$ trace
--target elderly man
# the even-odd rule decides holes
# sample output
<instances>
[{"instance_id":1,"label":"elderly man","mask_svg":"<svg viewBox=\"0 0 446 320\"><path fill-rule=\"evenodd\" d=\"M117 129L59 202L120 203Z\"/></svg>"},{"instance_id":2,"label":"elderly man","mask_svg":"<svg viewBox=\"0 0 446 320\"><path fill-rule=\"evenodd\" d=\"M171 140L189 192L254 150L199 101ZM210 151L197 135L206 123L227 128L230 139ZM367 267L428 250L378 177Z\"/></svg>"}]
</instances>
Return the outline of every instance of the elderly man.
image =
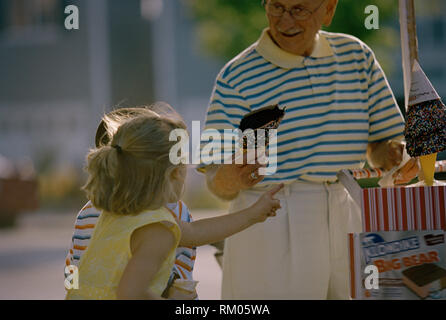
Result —
<instances>
[{"instance_id":1,"label":"elderly man","mask_svg":"<svg viewBox=\"0 0 446 320\"><path fill-rule=\"evenodd\" d=\"M338 0L267 0L264 4L269 24L256 42L228 63L218 75L207 114L205 127L221 130L237 128L241 119L246 113L268 105L277 104L288 107L278 131L277 156L277 170L272 176L258 176L259 164L228 164L207 166L206 177L209 189L220 198L231 200L231 209L247 207L260 195L259 191L283 181L287 185L279 196L282 207L275 218L227 239L224 249L222 299L349 299L347 232L361 232L360 210L335 176L340 169L361 167L367 159L373 166L389 169L401 162L403 148L401 144L404 122L386 78L371 49L358 39L348 35L320 31L322 25L329 26L334 15Z\"/></svg>"}]
</instances>

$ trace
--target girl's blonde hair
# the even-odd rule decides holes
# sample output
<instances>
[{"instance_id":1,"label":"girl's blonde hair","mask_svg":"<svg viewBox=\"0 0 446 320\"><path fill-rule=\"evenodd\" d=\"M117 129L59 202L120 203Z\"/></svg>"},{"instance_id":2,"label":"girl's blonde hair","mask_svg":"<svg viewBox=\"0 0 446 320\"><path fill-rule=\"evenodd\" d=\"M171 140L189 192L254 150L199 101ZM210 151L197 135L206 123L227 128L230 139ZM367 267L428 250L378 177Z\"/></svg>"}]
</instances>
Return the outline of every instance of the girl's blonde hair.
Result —
<instances>
[{"instance_id":1,"label":"girl's blonde hair","mask_svg":"<svg viewBox=\"0 0 446 320\"><path fill-rule=\"evenodd\" d=\"M141 115L147 114L147 111L150 110L156 113L161 116L165 116L184 122L183 118L168 104L165 102L160 101L153 104L134 107L129 107L117 108L111 111L105 115L98 126L96 133L95 140L95 145L97 149L101 146L109 144L112 136L116 132L118 125L125 119L129 119ZM106 125L104 118L108 119Z\"/></svg>"},{"instance_id":2,"label":"girl's blonde hair","mask_svg":"<svg viewBox=\"0 0 446 320\"><path fill-rule=\"evenodd\" d=\"M156 108L146 110L138 114L123 114L118 112L105 115L103 119L108 135L111 139L110 143L90 151L87 157L86 169L89 175L88 179L83 188L92 204L97 208L110 212L122 214L136 214L148 209L157 209L169 202L180 197L171 180L171 173L179 165L173 165L169 160L169 153L172 147L178 141L169 141L169 133L175 129L186 129L186 125L179 116L172 117L169 113L155 112Z\"/></svg>"}]
</instances>

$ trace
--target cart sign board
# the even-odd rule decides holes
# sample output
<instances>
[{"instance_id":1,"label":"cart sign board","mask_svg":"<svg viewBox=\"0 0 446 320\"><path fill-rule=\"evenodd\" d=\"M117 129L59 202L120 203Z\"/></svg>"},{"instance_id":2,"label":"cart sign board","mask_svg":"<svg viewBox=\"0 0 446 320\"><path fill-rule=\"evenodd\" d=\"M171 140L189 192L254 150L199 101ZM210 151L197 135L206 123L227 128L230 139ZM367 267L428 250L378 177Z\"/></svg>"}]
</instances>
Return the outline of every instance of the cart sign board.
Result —
<instances>
[{"instance_id":1,"label":"cart sign board","mask_svg":"<svg viewBox=\"0 0 446 320\"><path fill-rule=\"evenodd\" d=\"M396 231L370 232L349 234L350 270L351 293L352 299L369 300L414 300L425 299L446 300L446 257L445 232L441 230L427 230L423 231ZM365 271L368 266L375 266L378 270L378 284L371 288L367 284L368 275Z\"/></svg>"},{"instance_id":2,"label":"cart sign board","mask_svg":"<svg viewBox=\"0 0 446 320\"><path fill-rule=\"evenodd\" d=\"M429 230L438 229L446 230L446 186L431 186L376 188L368 188L362 189L349 170L342 170L338 175L339 180L343 184L362 210L362 217L363 231L367 232L384 231Z\"/></svg>"}]
</instances>

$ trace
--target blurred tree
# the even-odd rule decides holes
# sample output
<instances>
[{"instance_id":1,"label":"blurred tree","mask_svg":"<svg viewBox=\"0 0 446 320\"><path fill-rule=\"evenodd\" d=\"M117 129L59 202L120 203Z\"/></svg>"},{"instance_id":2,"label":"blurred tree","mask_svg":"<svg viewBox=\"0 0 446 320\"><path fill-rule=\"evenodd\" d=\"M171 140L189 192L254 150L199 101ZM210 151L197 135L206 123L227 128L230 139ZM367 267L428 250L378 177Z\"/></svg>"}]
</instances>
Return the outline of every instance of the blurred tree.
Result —
<instances>
[{"instance_id":1,"label":"blurred tree","mask_svg":"<svg viewBox=\"0 0 446 320\"><path fill-rule=\"evenodd\" d=\"M182 0L197 22L197 31L201 42L207 52L215 57L229 60L257 40L261 32L267 25L267 20L261 0ZM328 31L346 33L356 36L371 46L374 50L378 47L391 47L399 44L399 30L387 26L390 21L395 26L398 22L398 10L397 1L381 0L340 0L331 26L323 29ZM368 5L376 5L379 9L379 30L367 30L364 25L364 21L367 16L364 11ZM385 56L384 51L377 53L382 65L390 65L380 60Z\"/></svg>"}]
</instances>

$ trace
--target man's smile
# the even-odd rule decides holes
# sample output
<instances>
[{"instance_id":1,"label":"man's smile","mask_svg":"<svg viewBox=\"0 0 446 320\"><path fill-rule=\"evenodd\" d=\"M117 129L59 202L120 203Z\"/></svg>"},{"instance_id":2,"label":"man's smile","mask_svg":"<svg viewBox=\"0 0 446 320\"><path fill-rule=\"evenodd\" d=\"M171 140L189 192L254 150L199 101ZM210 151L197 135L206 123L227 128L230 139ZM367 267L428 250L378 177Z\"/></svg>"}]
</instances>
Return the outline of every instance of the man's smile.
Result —
<instances>
[{"instance_id":1,"label":"man's smile","mask_svg":"<svg viewBox=\"0 0 446 320\"><path fill-rule=\"evenodd\" d=\"M282 35L286 37L289 37L290 38L298 35L302 33L302 31L296 31L298 32L289 33L281 32Z\"/></svg>"},{"instance_id":2,"label":"man's smile","mask_svg":"<svg viewBox=\"0 0 446 320\"><path fill-rule=\"evenodd\" d=\"M302 33L304 31L300 28L290 28L289 30L283 31L279 29L278 30L280 33L282 35L289 38L294 37Z\"/></svg>"}]
</instances>

